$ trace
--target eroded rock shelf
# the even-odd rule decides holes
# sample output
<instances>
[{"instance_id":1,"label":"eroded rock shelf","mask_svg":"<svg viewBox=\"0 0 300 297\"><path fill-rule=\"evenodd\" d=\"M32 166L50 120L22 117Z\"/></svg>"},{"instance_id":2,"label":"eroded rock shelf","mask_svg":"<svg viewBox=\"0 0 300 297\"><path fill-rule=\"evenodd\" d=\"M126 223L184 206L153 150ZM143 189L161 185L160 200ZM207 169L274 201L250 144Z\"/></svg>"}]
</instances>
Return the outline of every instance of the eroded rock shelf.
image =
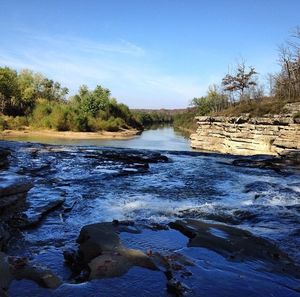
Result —
<instances>
[{"instance_id":1,"label":"eroded rock shelf","mask_svg":"<svg viewBox=\"0 0 300 297\"><path fill-rule=\"evenodd\" d=\"M197 132L191 135L191 146L196 149L213 151L232 154L243 155L254 155L259 154L278 155L285 151L296 150L300 150L300 125L297 120L291 115L285 115L258 117L252 118L247 115L237 117L210 117L206 116L196 117L198 127Z\"/></svg>"}]
</instances>

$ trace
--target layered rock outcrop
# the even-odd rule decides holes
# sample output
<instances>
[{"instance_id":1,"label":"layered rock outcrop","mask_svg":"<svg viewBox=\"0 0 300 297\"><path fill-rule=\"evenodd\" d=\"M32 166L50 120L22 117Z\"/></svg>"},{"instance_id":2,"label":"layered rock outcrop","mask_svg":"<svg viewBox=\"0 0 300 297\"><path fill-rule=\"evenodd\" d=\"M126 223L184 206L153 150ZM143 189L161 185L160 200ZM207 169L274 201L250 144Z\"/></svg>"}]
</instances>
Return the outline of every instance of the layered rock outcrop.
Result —
<instances>
[{"instance_id":1,"label":"layered rock outcrop","mask_svg":"<svg viewBox=\"0 0 300 297\"><path fill-rule=\"evenodd\" d=\"M278 115L259 117L251 117L248 115L243 115L239 117L210 117L208 116L196 117L198 128L195 134L191 134L191 146L196 149L206 150L232 154L245 155L265 154L276 155L280 154L284 151L289 150L300 150L300 125L297 118L290 114L286 115Z\"/></svg>"}]
</instances>

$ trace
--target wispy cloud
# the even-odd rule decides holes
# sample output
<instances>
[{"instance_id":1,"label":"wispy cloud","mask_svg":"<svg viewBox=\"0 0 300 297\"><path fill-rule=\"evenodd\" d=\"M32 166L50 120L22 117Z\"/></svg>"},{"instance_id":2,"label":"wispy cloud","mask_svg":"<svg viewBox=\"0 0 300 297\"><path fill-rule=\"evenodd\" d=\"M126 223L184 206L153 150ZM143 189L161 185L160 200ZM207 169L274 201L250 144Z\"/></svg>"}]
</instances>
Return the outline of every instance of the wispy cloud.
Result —
<instances>
[{"instance_id":1,"label":"wispy cloud","mask_svg":"<svg viewBox=\"0 0 300 297\"><path fill-rule=\"evenodd\" d=\"M167 74L159 65L159 60L154 54L140 46L126 40L120 40L109 42L98 41L71 36L54 36L38 34L34 32L24 31L15 37L13 46L7 45L0 49L0 65L7 65L18 69L27 68L41 72L61 82L74 93L82 83L92 87L99 83L111 89L114 96L126 103L131 107L185 107L191 98L204 93L210 81L208 77L205 81L201 81L198 77Z\"/></svg>"},{"instance_id":2,"label":"wispy cloud","mask_svg":"<svg viewBox=\"0 0 300 297\"><path fill-rule=\"evenodd\" d=\"M84 38L70 36L54 35L46 35L25 31L23 31L27 37L38 43L42 43L47 44L56 49L62 49L65 51L70 51L70 50L96 54L104 53L108 53L129 55L133 56L140 57L145 55L145 50L141 47L131 42L121 39L114 42L104 42L96 41Z\"/></svg>"}]
</instances>

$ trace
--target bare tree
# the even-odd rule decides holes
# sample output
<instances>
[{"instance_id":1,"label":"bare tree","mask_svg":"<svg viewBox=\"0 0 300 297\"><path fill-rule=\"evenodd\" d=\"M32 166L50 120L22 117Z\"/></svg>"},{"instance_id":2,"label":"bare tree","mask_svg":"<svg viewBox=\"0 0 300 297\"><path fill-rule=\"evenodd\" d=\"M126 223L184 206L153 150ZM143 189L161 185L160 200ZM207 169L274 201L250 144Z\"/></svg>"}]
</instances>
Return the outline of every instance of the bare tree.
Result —
<instances>
[{"instance_id":1,"label":"bare tree","mask_svg":"<svg viewBox=\"0 0 300 297\"><path fill-rule=\"evenodd\" d=\"M232 94L238 94L238 99L242 100L243 99L245 98L245 90L250 88L252 86L256 86L257 84L256 79L255 81L255 76L257 73L254 67L247 67L244 61L237 64L235 72L233 75L229 74L226 75L222 80L222 84L225 91L227 91ZM246 69L248 68L249 70Z\"/></svg>"},{"instance_id":2,"label":"bare tree","mask_svg":"<svg viewBox=\"0 0 300 297\"><path fill-rule=\"evenodd\" d=\"M273 73L269 73L266 75L266 79L268 83L269 96L272 97L276 96L275 95L275 91L276 91L275 87L276 83L276 75L272 74Z\"/></svg>"},{"instance_id":3,"label":"bare tree","mask_svg":"<svg viewBox=\"0 0 300 297\"><path fill-rule=\"evenodd\" d=\"M279 47L279 63L281 66L281 71L277 74L276 79L276 97L292 100L296 99L300 97L300 28L297 27L294 33L289 41L287 41L285 45Z\"/></svg>"}]
</instances>

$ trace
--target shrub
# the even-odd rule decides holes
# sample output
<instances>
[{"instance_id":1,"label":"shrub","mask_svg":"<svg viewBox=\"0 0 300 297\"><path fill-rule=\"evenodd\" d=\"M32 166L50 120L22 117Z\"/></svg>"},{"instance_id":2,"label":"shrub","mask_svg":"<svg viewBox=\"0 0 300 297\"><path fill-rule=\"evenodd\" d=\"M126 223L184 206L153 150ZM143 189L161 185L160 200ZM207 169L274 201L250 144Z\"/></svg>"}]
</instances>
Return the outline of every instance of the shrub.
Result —
<instances>
[{"instance_id":1,"label":"shrub","mask_svg":"<svg viewBox=\"0 0 300 297\"><path fill-rule=\"evenodd\" d=\"M298 113L294 114L293 118L296 119L300 119L300 112L296 112Z\"/></svg>"},{"instance_id":2,"label":"shrub","mask_svg":"<svg viewBox=\"0 0 300 297\"><path fill-rule=\"evenodd\" d=\"M5 118L2 116L0 116L0 130L2 131L7 129L7 124Z\"/></svg>"}]
</instances>

